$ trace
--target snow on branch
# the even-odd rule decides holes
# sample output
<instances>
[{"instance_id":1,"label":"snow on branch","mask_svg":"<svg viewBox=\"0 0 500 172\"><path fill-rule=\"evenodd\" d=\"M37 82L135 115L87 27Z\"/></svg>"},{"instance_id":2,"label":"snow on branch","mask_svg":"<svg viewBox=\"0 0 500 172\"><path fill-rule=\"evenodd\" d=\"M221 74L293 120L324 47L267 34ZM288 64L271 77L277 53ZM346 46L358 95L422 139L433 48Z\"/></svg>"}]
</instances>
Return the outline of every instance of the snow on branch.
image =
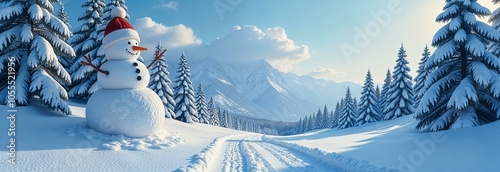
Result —
<instances>
[{"instance_id":1,"label":"snow on branch","mask_svg":"<svg viewBox=\"0 0 500 172\"><path fill-rule=\"evenodd\" d=\"M470 77L466 77L468 78L463 79L458 86L453 92L447 104L447 107L457 109L457 110L466 108L469 104L469 101L474 101L474 102L478 100L477 93L477 92L474 87L472 82L473 82Z\"/></svg>"},{"instance_id":2,"label":"snow on branch","mask_svg":"<svg viewBox=\"0 0 500 172\"><path fill-rule=\"evenodd\" d=\"M7 47L9 47L12 41L16 38L15 36L19 31L21 28L21 26L19 25L7 30L0 33L0 51L4 51Z\"/></svg>"},{"instance_id":3,"label":"snow on branch","mask_svg":"<svg viewBox=\"0 0 500 172\"><path fill-rule=\"evenodd\" d=\"M470 34L471 35L468 35L465 47L468 51L471 54L476 57L479 57L484 55L486 49L485 48L484 44L474 35Z\"/></svg>"},{"instance_id":4,"label":"snow on branch","mask_svg":"<svg viewBox=\"0 0 500 172\"><path fill-rule=\"evenodd\" d=\"M481 62L475 61L470 64L470 68L472 72L473 80L477 83L482 86L486 86L489 85L492 77L490 74L490 70Z\"/></svg>"},{"instance_id":5,"label":"snow on branch","mask_svg":"<svg viewBox=\"0 0 500 172\"><path fill-rule=\"evenodd\" d=\"M17 5L7 7L0 9L0 20L6 20L11 19L18 16L23 13L23 7L25 7L21 4L15 4Z\"/></svg>"},{"instance_id":6,"label":"snow on branch","mask_svg":"<svg viewBox=\"0 0 500 172\"><path fill-rule=\"evenodd\" d=\"M41 20L43 17L43 11L37 4L33 4L29 7L28 12L30 19L36 22Z\"/></svg>"},{"instance_id":7,"label":"snow on branch","mask_svg":"<svg viewBox=\"0 0 500 172\"><path fill-rule=\"evenodd\" d=\"M446 60L450 57L455 54L459 46L458 46L456 42L452 40L446 43L442 46L436 49L434 53L430 58L428 62L434 66L434 64L436 64L440 63L445 60ZM428 64L427 66L429 66Z\"/></svg>"},{"instance_id":8,"label":"snow on branch","mask_svg":"<svg viewBox=\"0 0 500 172\"><path fill-rule=\"evenodd\" d=\"M457 15L457 13L459 10L461 8L454 4L446 8L446 10L437 16L436 21L437 22L445 22L451 18L452 16Z\"/></svg>"},{"instance_id":9,"label":"snow on branch","mask_svg":"<svg viewBox=\"0 0 500 172\"><path fill-rule=\"evenodd\" d=\"M473 2L469 7L470 10L477 15L481 17L484 17L490 15L490 13L491 13L489 9L481 5L476 2Z\"/></svg>"},{"instance_id":10,"label":"snow on branch","mask_svg":"<svg viewBox=\"0 0 500 172\"><path fill-rule=\"evenodd\" d=\"M494 29L494 28L489 25L484 23L485 22L478 21L475 26L474 28L473 26L474 31L480 35L481 36L487 38L491 40L496 41L500 40L500 33Z\"/></svg>"},{"instance_id":11,"label":"snow on branch","mask_svg":"<svg viewBox=\"0 0 500 172\"><path fill-rule=\"evenodd\" d=\"M474 14L469 12L466 12L463 14L464 18L463 18L468 25L475 25L477 21L475 16Z\"/></svg>"},{"instance_id":12,"label":"snow on branch","mask_svg":"<svg viewBox=\"0 0 500 172\"><path fill-rule=\"evenodd\" d=\"M437 31L433 38L432 43L433 46L437 46L441 44L443 44L443 40L446 38L448 38L449 34L452 34L449 29L450 28L450 24L456 24L454 23L448 23Z\"/></svg>"}]
</instances>

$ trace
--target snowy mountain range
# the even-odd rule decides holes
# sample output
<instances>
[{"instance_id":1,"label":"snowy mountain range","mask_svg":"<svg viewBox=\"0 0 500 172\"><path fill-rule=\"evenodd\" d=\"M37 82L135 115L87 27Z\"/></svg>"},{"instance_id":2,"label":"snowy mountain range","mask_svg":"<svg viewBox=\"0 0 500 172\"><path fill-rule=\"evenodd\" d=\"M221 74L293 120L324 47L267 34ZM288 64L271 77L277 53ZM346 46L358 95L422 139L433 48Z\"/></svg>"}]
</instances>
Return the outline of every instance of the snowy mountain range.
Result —
<instances>
[{"instance_id":1,"label":"snowy mountain range","mask_svg":"<svg viewBox=\"0 0 500 172\"><path fill-rule=\"evenodd\" d=\"M207 59L190 62L193 86L196 90L200 82L204 85L207 100L212 96L221 109L227 110L234 115L241 115L249 117L283 121L296 121L301 117L309 115L326 104L333 111L334 106L345 94L347 87L350 87L355 97L359 97L361 90L361 86L350 82L342 83L338 83L321 79L316 79L309 76L301 76L291 73L283 73L274 68L264 60L251 62L243 64L234 64L222 62L208 58ZM177 65L176 60L170 60L169 65L170 77L173 81L175 80Z\"/></svg>"}]
</instances>

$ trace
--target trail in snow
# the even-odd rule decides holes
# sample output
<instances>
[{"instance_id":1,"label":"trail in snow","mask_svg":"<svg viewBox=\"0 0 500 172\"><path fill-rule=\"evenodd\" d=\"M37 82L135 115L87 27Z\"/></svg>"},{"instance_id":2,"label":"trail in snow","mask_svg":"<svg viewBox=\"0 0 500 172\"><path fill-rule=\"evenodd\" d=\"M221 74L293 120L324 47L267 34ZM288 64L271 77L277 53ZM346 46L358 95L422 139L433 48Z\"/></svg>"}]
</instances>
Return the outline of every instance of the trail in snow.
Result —
<instances>
[{"instance_id":1,"label":"trail in snow","mask_svg":"<svg viewBox=\"0 0 500 172\"><path fill-rule=\"evenodd\" d=\"M217 150L207 150L204 152L219 152L211 154L212 157L204 157L207 166L203 169L210 171L222 171L226 172L233 171L304 171L338 171L338 168L333 169L330 165L321 163L309 156L282 146L277 145L266 141L262 139L262 135L241 135L225 138L224 142L218 142ZM179 171L196 171L197 169L189 168L197 165L191 164L186 167L178 170ZM204 156L204 153L200 153L199 155L195 155L195 157Z\"/></svg>"}]
</instances>

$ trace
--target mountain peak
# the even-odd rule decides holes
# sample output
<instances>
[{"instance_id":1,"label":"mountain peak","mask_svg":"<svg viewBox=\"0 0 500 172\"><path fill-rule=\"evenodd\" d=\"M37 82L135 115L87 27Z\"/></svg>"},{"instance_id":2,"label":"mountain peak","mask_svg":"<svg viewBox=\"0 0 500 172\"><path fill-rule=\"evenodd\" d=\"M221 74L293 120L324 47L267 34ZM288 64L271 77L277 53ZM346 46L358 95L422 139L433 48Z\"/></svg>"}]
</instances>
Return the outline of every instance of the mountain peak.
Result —
<instances>
[{"instance_id":1,"label":"mountain peak","mask_svg":"<svg viewBox=\"0 0 500 172\"><path fill-rule=\"evenodd\" d=\"M222 62L212 58L209 58L191 63L191 68L193 85L203 82L207 98L214 97L217 105L235 115L241 115L272 120L287 121L295 121L299 118L316 111L318 107L322 107L326 104L332 109L335 104L345 93L345 89L349 86L354 93L361 91L361 86L355 84L345 83L336 83L331 81L316 79L309 76L298 76L292 73L283 73L272 67L272 65L264 60L258 60L241 64L237 64Z\"/></svg>"}]
</instances>

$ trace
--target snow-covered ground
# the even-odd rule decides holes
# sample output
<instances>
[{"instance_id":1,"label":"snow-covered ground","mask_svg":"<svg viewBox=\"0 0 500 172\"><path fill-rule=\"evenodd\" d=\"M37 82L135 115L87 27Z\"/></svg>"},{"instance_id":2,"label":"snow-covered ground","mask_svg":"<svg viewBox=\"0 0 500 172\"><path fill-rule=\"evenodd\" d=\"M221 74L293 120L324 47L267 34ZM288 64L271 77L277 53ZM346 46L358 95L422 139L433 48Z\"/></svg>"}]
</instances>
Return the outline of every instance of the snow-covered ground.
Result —
<instances>
[{"instance_id":1,"label":"snow-covered ground","mask_svg":"<svg viewBox=\"0 0 500 172\"><path fill-rule=\"evenodd\" d=\"M406 116L390 121L384 121L368 124L358 127L341 130L319 130L305 134L283 137L271 137L274 139L304 146L308 148L317 148L329 152L335 152L342 155L356 159L366 161L380 167L387 167L396 168L402 171L448 171L461 172L474 171L491 172L500 171L500 121L477 127L457 129L431 133L419 133L414 130L417 122L410 116Z\"/></svg>"},{"instance_id":2,"label":"snow-covered ground","mask_svg":"<svg viewBox=\"0 0 500 172\"><path fill-rule=\"evenodd\" d=\"M240 134L245 132L232 130L201 124L187 124L172 120L165 120L164 131L156 135L140 139L121 136L112 136L95 132L86 125L84 105L70 102L74 116L61 116L48 111L43 107L18 107L16 118L16 165L9 164L6 153L9 142L7 135L10 123L5 116L0 119L0 143L2 143L0 159L0 171L124 171L171 171L188 164L192 156L198 153L216 138L222 136ZM0 111L3 115L7 110L5 106L0 106Z\"/></svg>"},{"instance_id":3,"label":"snow-covered ground","mask_svg":"<svg viewBox=\"0 0 500 172\"><path fill-rule=\"evenodd\" d=\"M359 127L342 130L320 130L299 135L280 137L263 135L232 130L201 124L186 124L172 120L166 120L163 132L144 138L130 138L122 136L114 136L98 133L87 127L84 117L85 107L81 104L70 102L74 116L60 116L36 106L26 107L19 107L16 117L16 165L9 165L6 146L9 142L7 135L10 123L4 116L0 121L0 140L2 144L0 160L0 171L171 171L393 171L398 169L404 171L500 171L500 121L483 126L432 133L419 133L414 131L415 121L409 116L390 121L377 122ZM1 113L7 112L6 106L0 106Z\"/></svg>"}]
</instances>

